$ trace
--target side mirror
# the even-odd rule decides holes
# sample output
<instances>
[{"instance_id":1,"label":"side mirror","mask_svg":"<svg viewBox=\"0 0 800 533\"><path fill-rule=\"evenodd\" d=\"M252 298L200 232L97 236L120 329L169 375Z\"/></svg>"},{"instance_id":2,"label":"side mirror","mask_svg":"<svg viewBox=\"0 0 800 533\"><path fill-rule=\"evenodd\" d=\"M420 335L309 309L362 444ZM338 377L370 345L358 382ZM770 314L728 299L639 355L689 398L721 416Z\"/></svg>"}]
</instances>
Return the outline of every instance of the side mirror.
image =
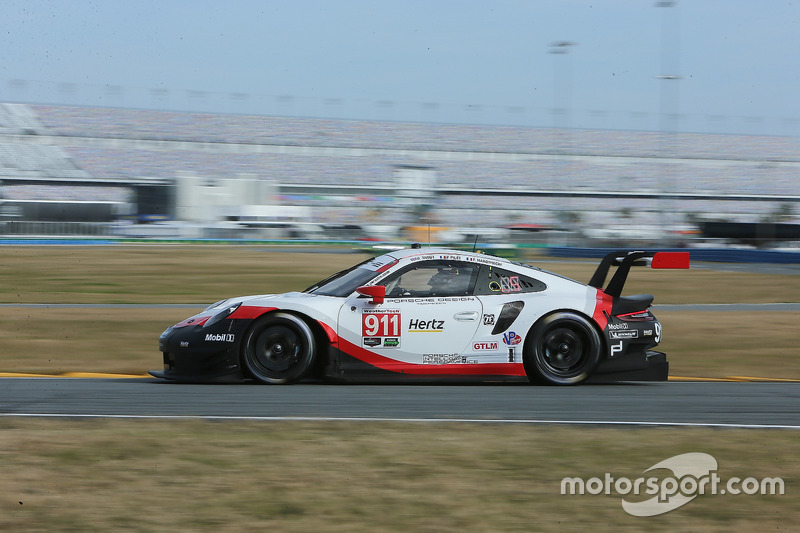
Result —
<instances>
[{"instance_id":1,"label":"side mirror","mask_svg":"<svg viewBox=\"0 0 800 533\"><path fill-rule=\"evenodd\" d=\"M382 285L376 285L372 286L362 286L357 288L356 292L362 295L368 296L373 299L369 302L372 304L381 304L384 302L386 291L386 287Z\"/></svg>"}]
</instances>

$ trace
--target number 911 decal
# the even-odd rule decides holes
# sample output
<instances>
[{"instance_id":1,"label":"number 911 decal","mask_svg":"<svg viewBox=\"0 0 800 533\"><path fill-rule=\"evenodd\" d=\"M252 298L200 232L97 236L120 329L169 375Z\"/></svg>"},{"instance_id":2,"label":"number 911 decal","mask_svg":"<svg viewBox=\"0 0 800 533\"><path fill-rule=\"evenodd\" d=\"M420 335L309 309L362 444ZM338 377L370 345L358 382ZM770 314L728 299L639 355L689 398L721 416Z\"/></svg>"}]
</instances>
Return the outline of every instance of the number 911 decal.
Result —
<instances>
[{"instance_id":1,"label":"number 911 decal","mask_svg":"<svg viewBox=\"0 0 800 533\"><path fill-rule=\"evenodd\" d=\"M364 309L362 316L362 346L368 348L398 348L400 345L401 319L401 313L397 310L382 310Z\"/></svg>"}]
</instances>

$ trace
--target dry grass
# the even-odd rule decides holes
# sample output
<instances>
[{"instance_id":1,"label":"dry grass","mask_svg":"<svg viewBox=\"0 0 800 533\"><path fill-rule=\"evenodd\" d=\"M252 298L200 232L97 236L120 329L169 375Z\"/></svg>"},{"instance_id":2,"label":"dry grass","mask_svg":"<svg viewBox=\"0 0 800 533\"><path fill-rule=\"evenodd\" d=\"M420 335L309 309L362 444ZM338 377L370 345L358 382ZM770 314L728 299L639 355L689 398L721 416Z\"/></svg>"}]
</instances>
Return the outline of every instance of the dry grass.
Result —
<instances>
[{"instance_id":1,"label":"dry grass","mask_svg":"<svg viewBox=\"0 0 800 533\"><path fill-rule=\"evenodd\" d=\"M792 529L800 516L800 501L793 494L800 481L800 441L794 432L741 430L572 428L553 426L441 424L140 421L88 420L0 420L0 442L3 475L0 529L18 531L341 531L585 531L589 523L604 531L780 531ZM645 469L673 455L690 452L706 452L718 459L720 479L781 476L787 489L785 496L705 495L672 512L652 518L633 518L621 508L621 495L560 495L560 482L563 477L643 477Z\"/></svg>"},{"instance_id":2,"label":"dry grass","mask_svg":"<svg viewBox=\"0 0 800 533\"><path fill-rule=\"evenodd\" d=\"M800 442L795 432L658 428L631 429L475 424L319 423L13 419L0 417L0 530L19 531L417 531L585 531L588 527L612 531L770 531L792 530L800 518L800 500L792 496L800 480ZM363 258L358 254L276 254L245 246L183 247L130 246L105 248L3 247L0 274L0 303L197 303L197 307L182 309L129 309L0 308L0 337L4 339L0 370L58 373L83 370L138 374L161 365L156 343L159 332L208 303L226 296L302 289L314 281ZM660 312L673 375L758 375L800 378L795 360L798 313ZM622 510L619 495L560 496L560 480L565 477L602 477L605 472L634 479L658 461L685 452L706 452L718 459L721 478L782 476L788 490L786 496L703 496L666 515L646 519L630 517ZM651 292L663 303L800 302L800 277L704 271L641 271L633 272L628 292ZM568 262L542 266L585 282L594 265Z\"/></svg>"},{"instance_id":3,"label":"dry grass","mask_svg":"<svg viewBox=\"0 0 800 533\"><path fill-rule=\"evenodd\" d=\"M1 372L23 372L53 374L62 374L68 372L98 372L128 374L143 374L148 370L162 368L163 364L158 347L158 336L167 327L201 310L201 308L173 309L138 309L0 308L0 338L4 339L0 368Z\"/></svg>"},{"instance_id":4,"label":"dry grass","mask_svg":"<svg viewBox=\"0 0 800 533\"><path fill-rule=\"evenodd\" d=\"M0 359L0 372L23 372L53 374L69 372L98 372L128 374L143 374L148 370L162 368L161 356L157 348L157 338L164 329L198 311L199 307L182 309L130 309L0 308L0 338L4 339L3 355ZM800 312L694 312L662 311L657 314L664 327L664 340L659 347L669 355L671 375L720 378L734 376L746 376L800 379L800 367L793 362L797 352L797 325L800 321Z\"/></svg>"},{"instance_id":5,"label":"dry grass","mask_svg":"<svg viewBox=\"0 0 800 533\"><path fill-rule=\"evenodd\" d=\"M189 303L206 304L228 296L301 290L323 277L354 264L368 256L354 253L320 253L274 252L269 249L246 245L168 246L146 245L120 245L103 247L55 246L4 246L0 255L0 303ZM656 295L656 304L800 302L800 276L771 274L752 274L701 269L685 270L657 270L636 267L630 274L626 294L649 293ZM597 264L580 261L552 261L540 258L534 261L539 266L583 282L587 282Z\"/></svg>"},{"instance_id":6,"label":"dry grass","mask_svg":"<svg viewBox=\"0 0 800 533\"><path fill-rule=\"evenodd\" d=\"M366 256L347 253L278 253L252 246L132 246L100 247L3 247L0 274L0 303L197 303L185 309L146 309L0 308L0 338L4 339L0 371L58 373L77 371L140 373L161 366L156 339L165 328L223 297L301 289L330 273L355 263ZM672 375L713 377L750 376L800 378L800 368L794 362L799 312L693 312L659 311L666 333L661 348L670 355ZM800 302L800 276L752 274L699 269L672 271L633 269L626 293L651 292L659 303ZM550 262L539 260L537 265L585 281L595 268L593 262Z\"/></svg>"},{"instance_id":7,"label":"dry grass","mask_svg":"<svg viewBox=\"0 0 800 533\"><path fill-rule=\"evenodd\" d=\"M122 245L85 247L76 246L54 247L23 246L2 248L0 275L0 303L187 303L208 304L229 296L302 290L314 282L364 259L366 255L346 253L277 253L246 246L193 246Z\"/></svg>"},{"instance_id":8,"label":"dry grass","mask_svg":"<svg viewBox=\"0 0 800 533\"><path fill-rule=\"evenodd\" d=\"M797 363L798 349L798 325L800 321L800 312L700 312L660 311L656 314L664 327L664 340L657 348L666 352L670 363L670 375L720 378L737 376L794 379L800 379L800 367Z\"/></svg>"}]
</instances>

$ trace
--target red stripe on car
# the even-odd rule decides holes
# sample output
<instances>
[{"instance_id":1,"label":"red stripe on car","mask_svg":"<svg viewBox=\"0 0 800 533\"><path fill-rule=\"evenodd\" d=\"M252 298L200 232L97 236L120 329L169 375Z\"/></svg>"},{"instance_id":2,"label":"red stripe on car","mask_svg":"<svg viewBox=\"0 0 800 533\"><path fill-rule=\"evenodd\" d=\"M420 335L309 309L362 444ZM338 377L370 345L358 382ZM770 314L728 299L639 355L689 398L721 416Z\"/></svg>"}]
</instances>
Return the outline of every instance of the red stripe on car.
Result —
<instances>
[{"instance_id":1,"label":"red stripe on car","mask_svg":"<svg viewBox=\"0 0 800 533\"><path fill-rule=\"evenodd\" d=\"M413 375L475 375L498 376L526 376L523 364L519 363L452 364L434 365L410 363L394 360L367 350L339 337L339 348L347 354L375 367L392 372Z\"/></svg>"},{"instance_id":2,"label":"red stripe on car","mask_svg":"<svg viewBox=\"0 0 800 533\"><path fill-rule=\"evenodd\" d=\"M253 319L271 311L279 309L275 307L247 306L242 305L233 313L227 318L232 319Z\"/></svg>"},{"instance_id":3,"label":"red stripe on car","mask_svg":"<svg viewBox=\"0 0 800 533\"><path fill-rule=\"evenodd\" d=\"M613 297L598 289L596 293L596 305L592 317L595 322L600 326L601 330L605 330L611 311L613 302Z\"/></svg>"}]
</instances>

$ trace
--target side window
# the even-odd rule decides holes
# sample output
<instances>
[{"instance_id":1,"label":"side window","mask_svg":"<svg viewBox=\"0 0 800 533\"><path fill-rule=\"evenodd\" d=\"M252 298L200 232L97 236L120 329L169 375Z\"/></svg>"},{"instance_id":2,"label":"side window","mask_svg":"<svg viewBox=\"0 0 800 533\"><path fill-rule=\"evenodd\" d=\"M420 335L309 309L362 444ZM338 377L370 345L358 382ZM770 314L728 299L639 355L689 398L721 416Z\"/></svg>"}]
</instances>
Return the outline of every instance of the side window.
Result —
<instances>
[{"instance_id":1,"label":"side window","mask_svg":"<svg viewBox=\"0 0 800 533\"><path fill-rule=\"evenodd\" d=\"M418 263L405 268L382 281L382 285L386 286L386 296L392 298L415 297L450 296L462 296L471 294L479 271L479 265L465 262L440 260L442 261L427 261Z\"/></svg>"},{"instance_id":2,"label":"side window","mask_svg":"<svg viewBox=\"0 0 800 533\"><path fill-rule=\"evenodd\" d=\"M474 294L479 295L493 295L506 294L539 292L546 289L546 285L542 282L533 278L514 272L490 266L483 266L477 281Z\"/></svg>"}]
</instances>

